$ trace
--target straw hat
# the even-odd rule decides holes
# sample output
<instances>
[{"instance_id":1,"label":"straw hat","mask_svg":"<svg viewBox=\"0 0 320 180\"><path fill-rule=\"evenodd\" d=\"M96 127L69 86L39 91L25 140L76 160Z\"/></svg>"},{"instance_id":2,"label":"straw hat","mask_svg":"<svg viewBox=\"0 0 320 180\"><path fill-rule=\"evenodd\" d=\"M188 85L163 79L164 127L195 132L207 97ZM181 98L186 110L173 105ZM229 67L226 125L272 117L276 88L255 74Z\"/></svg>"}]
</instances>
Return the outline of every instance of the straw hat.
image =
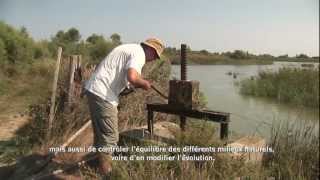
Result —
<instances>
[{"instance_id":1,"label":"straw hat","mask_svg":"<svg viewBox=\"0 0 320 180\"><path fill-rule=\"evenodd\" d=\"M150 47L151 47L156 50L156 52L159 58L160 58L160 56L164 49L164 45L162 41L160 39L156 38L149 38L147 39L143 42L141 43L146 45Z\"/></svg>"}]
</instances>

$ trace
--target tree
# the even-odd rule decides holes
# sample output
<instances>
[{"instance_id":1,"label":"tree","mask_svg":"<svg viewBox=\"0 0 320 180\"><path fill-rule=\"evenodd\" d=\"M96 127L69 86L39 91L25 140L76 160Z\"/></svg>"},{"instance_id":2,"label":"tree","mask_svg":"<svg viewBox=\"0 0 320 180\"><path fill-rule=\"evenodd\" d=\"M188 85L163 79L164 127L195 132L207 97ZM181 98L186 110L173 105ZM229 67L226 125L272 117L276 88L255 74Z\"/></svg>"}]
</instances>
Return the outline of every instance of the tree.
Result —
<instances>
[{"instance_id":1,"label":"tree","mask_svg":"<svg viewBox=\"0 0 320 180\"><path fill-rule=\"evenodd\" d=\"M94 33L95 34L93 34L86 39L86 42L88 42L92 44L96 44L97 42L101 40L104 41L105 40L103 36L102 35L98 35Z\"/></svg>"},{"instance_id":2,"label":"tree","mask_svg":"<svg viewBox=\"0 0 320 180\"><path fill-rule=\"evenodd\" d=\"M61 30L58 31L53 39L54 40L55 40L61 43L77 43L81 38L81 36L79 32L76 28L71 28L66 32L65 32Z\"/></svg>"},{"instance_id":3,"label":"tree","mask_svg":"<svg viewBox=\"0 0 320 180\"><path fill-rule=\"evenodd\" d=\"M289 57L288 54L286 54L278 56L278 58L288 58Z\"/></svg>"},{"instance_id":4,"label":"tree","mask_svg":"<svg viewBox=\"0 0 320 180\"><path fill-rule=\"evenodd\" d=\"M234 52L230 54L230 57L234 59L246 59L247 58L249 53L247 52L245 52L241 50L235 50Z\"/></svg>"},{"instance_id":5,"label":"tree","mask_svg":"<svg viewBox=\"0 0 320 180\"><path fill-rule=\"evenodd\" d=\"M71 28L66 32L65 36L66 40L69 40L67 41L75 43L78 42L80 40L81 36L79 32L76 28Z\"/></svg>"},{"instance_id":6,"label":"tree","mask_svg":"<svg viewBox=\"0 0 320 180\"><path fill-rule=\"evenodd\" d=\"M80 53L76 50L78 50L77 46L78 46L79 41L81 38L81 36L79 32L76 28L70 28L67 32L61 31L63 30L58 31L54 37L52 38L50 43L49 44L49 49L52 56L55 56L58 46L61 46L63 49L65 54L71 54Z\"/></svg>"},{"instance_id":7,"label":"tree","mask_svg":"<svg viewBox=\"0 0 320 180\"><path fill-rule=\"evenodd\" d=\"M29 36L29 34L26 28L27 27L22 26L20 30L20 32L24 37L28 38Z\"/></svg>"},{"instance_id":8,"label":"tree","mask_svg":"<svg viewBox=\"0 0 320 180\"><path fill-rule=\"evenodd\" d=\"M204 49L205 50L200 50L200 53L206 55L210 54L209 53L208 51Z\"/></svg>"},{"instance_id":9,"label":"tree","mask_svg":"<svg viewBox=\"0 0 320 180\"><path fill-rule=\"evenodd\" d=\"M163 53L167 55L176 55L178 53L176 48L174 47L167 47L165 48Z\"/></svg>"},{"instance_id":10,"label":"tree","mask_svg":"<svg viewBox=\"0 0 320 180\"><path fill-rule=\"evenodd\" d=\"M105 39L102 35L98 35L94 33L86 39L88 52L89 55L94 62L98 62L99 61L107 55L115 46L114 41L120 40L119 38L115 38L115 37L117 36L112 36L116 39L113 40L113 41L109 41Z\"/></svg>"},{"instance_id":11,"label":"tree","mask_svg":"<svg viewBox=\"0 0 320 180\"><path fill-rule=\"evenodd\" d=\"M302 53L298 55L296 55L296 58L309 58L306 54L302 54Z\"/></svg>"},{"instance_id":12,"label":"tree","mask_svg":"<svg viewBox=\"0 0 320 180\"><path fill-rule=\"evenodd\" d=\"M64 39L64 35L65 37L64 33L65 32L61 30L57 32L55 36L55 38L61 41L65 40Z\"/></svg>"},{"instance_id":13,"label":"tree","mask_svg":"<svg viewBox=\"0 0 320 180\"><path fill-rule=\"evenodd\" d=\"M112 41L112 43L116 45L120 45L121 43L121 38L119 34L115 33L113 33L110 37Z\"/></svg>"},{"instance_id":14,"label":"tree","mask_svg":"<svg viewBox=\"0 0 320 180\"><path fill-rule=\"evenodd\" d=\"M259 58L268 59L272 59L275 57L269 54L263 54L258 56L260 57Z\"/></svg>"},{"instance_id":15,"label":"tree","mask_svg":"<svg viewBox=\"0 0 320 180\"><path fill-rule=\"evenodd\" d=\"M107 41L103 39L99 39L99 40L94 43L96 44L91 44L91 45L89 49L89 54L94 62L98 62L99 61L107 55L113 48L114 47L112 43Z\"/></svg>"}]
</instances>

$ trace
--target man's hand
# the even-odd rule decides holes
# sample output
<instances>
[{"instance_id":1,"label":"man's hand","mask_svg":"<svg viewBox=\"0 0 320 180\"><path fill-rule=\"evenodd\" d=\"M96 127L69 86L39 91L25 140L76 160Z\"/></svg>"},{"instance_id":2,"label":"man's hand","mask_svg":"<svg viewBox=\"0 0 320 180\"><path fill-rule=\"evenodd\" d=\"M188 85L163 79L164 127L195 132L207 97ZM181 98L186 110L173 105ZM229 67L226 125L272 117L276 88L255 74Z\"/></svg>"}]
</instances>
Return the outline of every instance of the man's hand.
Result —
<instances>
[{"instance_id":1,"label":"man's hand","mask_svg":"<svg viewBox=\"0 0 320 180\"><path fill-rule=\"evenodd\" d=\"M151 87L151 83L146 80L142 80L145 81L143 86L141 87L145 90L149 90Z\"/></svg>"},{"instance_id":2,"label":"man's hand","mask_svg":"<svg viewBox=\"0 0 320 180\"><path fill-rule=\"evenodd\" d=\"M139 88L143 88L145 90L149 90L151 87L151 83L149 81L142 79L138 72L134 69L133 68L129 68L127 72L127 79L134 87Z\"/></svg>"}]
</instances>

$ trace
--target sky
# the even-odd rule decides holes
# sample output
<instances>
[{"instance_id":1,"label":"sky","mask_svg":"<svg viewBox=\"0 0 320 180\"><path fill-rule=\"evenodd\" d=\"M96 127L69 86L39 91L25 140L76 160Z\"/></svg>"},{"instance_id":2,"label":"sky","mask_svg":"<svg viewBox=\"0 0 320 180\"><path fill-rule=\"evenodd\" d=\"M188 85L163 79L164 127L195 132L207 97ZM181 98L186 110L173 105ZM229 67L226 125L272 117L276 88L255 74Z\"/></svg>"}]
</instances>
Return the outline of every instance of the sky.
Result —
<instances>
[{"instance_id":1,"label":"sky","mask_svg":"<svg viewBox=\"0 0 320 180\"><path fill-rule=\"evenodd\" d=\"M186 43L192 50L200 50L205 49L211 52L225 52L240 49L256 54L271 54L276 56L286 54L293 56L302 53L312 56L319 56L319 0L182 0L176 1L168 0L68 0L0 0L0 20L15 27L25 27L35 40L49 39L60 30L67 30L72 27L78 28L84 40L93 33L109 37L113 33L119 33L123 43L141 42L149 37L159 37L167 46L180 48L180 43Z\"/></svg>"}]
</instances>

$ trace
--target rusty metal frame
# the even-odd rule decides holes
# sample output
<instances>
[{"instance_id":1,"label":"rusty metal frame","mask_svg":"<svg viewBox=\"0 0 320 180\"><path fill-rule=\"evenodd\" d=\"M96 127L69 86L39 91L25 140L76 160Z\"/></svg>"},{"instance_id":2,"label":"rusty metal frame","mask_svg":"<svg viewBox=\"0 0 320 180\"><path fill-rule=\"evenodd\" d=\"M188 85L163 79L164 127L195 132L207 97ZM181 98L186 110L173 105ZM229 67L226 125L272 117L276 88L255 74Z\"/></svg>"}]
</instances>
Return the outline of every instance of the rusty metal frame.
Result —
<instances>
[{"instance_id":1,"label":"rusty metal frame","mask_svg":"<svg viewBox=\"0 0 320 180\"><path fill-rule=\"evenodd\" d=\"M195 118L204 120L208 120L214 122L220 123L220 138L223 139L227 139L228 137L228 128L230 120L230 113L206 110L188 109L181 109L177 107L173 107L172 105L166 104L147 104L148 118L148 131L149 131L151 135L153 135L153 131L154 127L153 128L154 120L153 122L154 116L154 112L157 112L171 114L182 116ZM182 128L184 127L179 126Z\"/></svg>"}]
</instances>

